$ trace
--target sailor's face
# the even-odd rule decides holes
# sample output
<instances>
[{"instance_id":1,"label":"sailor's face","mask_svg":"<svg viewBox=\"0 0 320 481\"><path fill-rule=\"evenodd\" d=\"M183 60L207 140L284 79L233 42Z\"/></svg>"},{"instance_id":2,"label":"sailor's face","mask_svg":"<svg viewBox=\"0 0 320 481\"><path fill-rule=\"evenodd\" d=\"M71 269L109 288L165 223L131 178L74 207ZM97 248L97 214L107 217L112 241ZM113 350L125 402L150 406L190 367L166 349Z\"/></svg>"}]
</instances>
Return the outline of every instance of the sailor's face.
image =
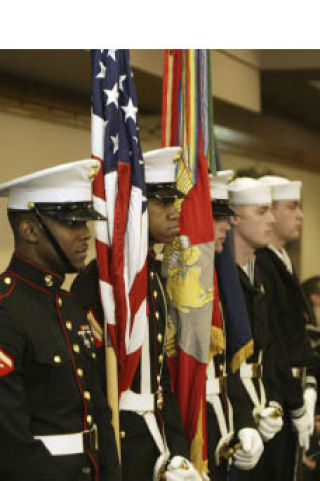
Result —
<instances>
[{"instance_id":1,"label":"sailor's face","mask_svg":"<svg viewBox=\"0 0 320 481\"><path fill-rule=\"evenodd\" d=\"M179 224L179 215L174 206L174 199L167 200L149 199L148 202L149 228L149 232L154 240L157 242L167 244L172 242L176 236L178 236L180 231Z\"/></svg>"},{"instance_id":2,"label":"sailor's face","mask_svg":"<svg viewBox=\"0 0 320 481\"><path fill-rule=\"evenodd\" d=\"M233 227L238 235L253 249L266 246L270 242L272 233L272 227L275 221L274 217L272 213L270 204L265 204L261 205L256 205L236 206L234 209L237 215L232 217L231 220Z\"/></svg>"},{"instance_id":3,"label":"sailor's face","mask_svg":"<svg viewBox=\"0 0 320 481\"><path fill-rule=\"evenodd\" d=\"M223 251L223 246L226 240L227 232L230 228L230 227L227 216L217 216L215 217L214 218L214 223L215 245L215 252L219 254Z\"/></svg>"},{"instance_id":4,"label":"sailor's face","mask_svg":"<svg viewBox=\"0 0 320 481\"><path fill-rule=\"evenodd\" d=\"M303 215L301 207L300 201L292 200L282 200L274 202L273 206L272 211L276 221L274 228L275 233L286 243L295 240L299 238L301 231Z\"/></svg>"},{"instance_id":5,"label":"sailor's face","mask_svg":"<svg viewBox=\"0 0 320 481\"><path fill-rule=\"evenodd\" d=\"M77 271L84 268L89 246L90 234L86 221L70 223L58 221L47 216L43 216L43 220L50 231L67 257L70 263ZM41 248L51 266L52 270L65 273L67 269L67 267L45 235L43 235Z\"/></svg>"}]
</instances>

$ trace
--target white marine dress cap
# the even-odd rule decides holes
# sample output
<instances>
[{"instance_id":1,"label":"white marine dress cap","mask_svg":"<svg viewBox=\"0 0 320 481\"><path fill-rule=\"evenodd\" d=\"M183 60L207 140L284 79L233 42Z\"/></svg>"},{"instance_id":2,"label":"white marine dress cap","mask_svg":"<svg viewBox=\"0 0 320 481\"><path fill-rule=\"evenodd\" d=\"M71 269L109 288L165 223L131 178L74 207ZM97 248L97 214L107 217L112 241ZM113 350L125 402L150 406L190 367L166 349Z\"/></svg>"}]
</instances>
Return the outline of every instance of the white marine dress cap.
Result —
<instances>
[{"instance_id":1,"label":"white marine dress cap","mask_svg":"<svg viewBox=\"0 0 320 481\"><path fill-rule=\"evenodd\" d=\"M176 146L172 147L166 147L159 149L149 151L143 154L143 156L145 167L145 178L147 186L147 195L149 198L154 197L161 199L168 198L185 198L184 194L176 188L176 176L177 164L182 155L182 151L181 147Z\"/></svg>"},{"instance_id":2,"label":"white marine dress cap","mask_svg":"<svg viewBox=\"0 0 320 481\"><path fill-rule=\"evenodd\" d=\"M74 215L77 211L80 216L80 209L84 217L88 220L104 220L104 217L99 215L92 207L92 181L96 175L100 167L99 161L92 159L85 159L83 160L61 164L20 177L14 179L10 181L0 184L0 197L8 197L8 210L14 210L27 211L31 209L33 205L38 206L40 210L53 216L53 212L60 212L60 219L67 215L67 211L72 210ZM89 216L85 216L86 211Z\"/></svg>"}]
</instances>

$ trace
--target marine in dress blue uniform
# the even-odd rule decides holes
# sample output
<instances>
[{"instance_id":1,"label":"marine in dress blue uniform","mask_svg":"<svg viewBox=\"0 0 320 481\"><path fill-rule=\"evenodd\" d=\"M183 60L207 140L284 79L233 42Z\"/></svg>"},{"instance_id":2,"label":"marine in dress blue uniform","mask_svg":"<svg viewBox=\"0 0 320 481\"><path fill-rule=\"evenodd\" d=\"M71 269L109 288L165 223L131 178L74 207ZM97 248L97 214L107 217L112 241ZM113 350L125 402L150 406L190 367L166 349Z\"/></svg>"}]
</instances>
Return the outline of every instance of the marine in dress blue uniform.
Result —
<instances>
[{"instance_id":1,"label":"marine in dress blue uniform","mask_svg":"<svg viewBox=\"0 0 320 481\"><path fill-rule=\"evenodd\" d=\"M172 205L176 198L185 196L176 188L175 177L175 158L181 155L181 150L178 146L147 152L144 156L147 188L149 224L148 284L147 293L149 330L147 338L142 347L142 354L131 387L120 395L120 428L123 481L171 480L173 481L186 480L194 481L202 479L188 459L188 447L187 438L182 426L181 417L177 401L171 390L169 369L166 362L165 347L167 322L166 301L161 275L161 264L156 258L153 248L155 242L171 242L179 232L178 215ZM104 317L99 297L97 264L94 260L84 272L80 273L71 288L87 310L91 310L102 329ZM102 383L104 383L104 354L101 348L101 363Z\"/></svg>"},{"instance_id":2,"label":"marine in dress blue uniform","mask_svg":"<svg viewBox=\"0 0 320 481\"><path fill-rule=\"evenodd\" d=\"M65 273L78 270L85 260L88 237L86 220L102 220L101 216L93 210L91 202L91 180L98 169L97 162L89 159L44 170L0 185L0 195L8 197L8 211L15 238L15 251L7 269L0 277L0 480L12 481L115 481L120 479L119 467L110 410L107 405L98 378L96 354L89 323L85 312L74 296L62 288ZM70 237L74 243L72 247Z\"/></svg>"}]
</instances>

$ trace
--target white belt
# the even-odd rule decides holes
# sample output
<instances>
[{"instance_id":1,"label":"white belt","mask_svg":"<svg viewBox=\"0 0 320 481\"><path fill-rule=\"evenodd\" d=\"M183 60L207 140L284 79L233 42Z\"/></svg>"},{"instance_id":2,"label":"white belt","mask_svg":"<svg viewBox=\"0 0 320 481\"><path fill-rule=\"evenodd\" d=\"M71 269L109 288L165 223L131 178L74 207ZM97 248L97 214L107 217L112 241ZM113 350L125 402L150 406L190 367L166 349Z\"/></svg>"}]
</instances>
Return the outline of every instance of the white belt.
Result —
<instances>
[{"instance_id":1,"label":"white belt","mask_svg":"<svg viewBox=\"0 0 320 481\"><path fill-rule=\"evenodd\" d=\"M220 379L218 378L215 378L211 379L207 379L206 382L206 394L207 396L210 395L220 394L221 392Z\"/></svg>"},{"instance_id":2,"label":"white belt","mask_svg":"<svg viewBox=\"0 0 320 481\"><path fill-rule=\"evenodd\" d=\"M263 355L260 349L258 357L258 363L249 363L243 362L240 367L240 377L243 384L254 406L253 414L255 416L261 412L265 408L266 404L266 395L264 385L262 379L262 359ZM260 392L260 397L255 386L252 379L256 378L258 383Z\"/></svg>"},{"instance_id":3,"label":"white belt","mask_svg":"<svg viewBox=\"0 0 320 481\"><path fill-rule=\"evenodd\" d=\"M240 377L243 378L256 378L261 377L262 373L262 365L260 364L255 363L249 364L245 362L243 362L240 367Z\"/></svg>"},{"instance_id":4,"label":"white belt","mask_svg":"<svg viewBox=\"0 0 320 481\"><path fill-rule=\"evenodd\" d=\"M215 367L214 362L212 359L208 365L207 369L206 392L206 401L211 404L216 416L220 432L220 439L218 444L228 444L234 435L233 416L233 409L226 394L226 399L228 408L226 417L219 394L221 393L221 378L215 376ZM217 466L220 462L219 455L219 449L216 449L216 454L215 452Z\"/></svg>"},{"instance_id":5,"label":"white belt","mask_svg":"<svg viewBox=\"0 0 320 481\"><path fill-rule=\"evenodd\" d=\"M34 438L41 441L52 455L57 456L77 454L85 453L89 450L93 450L98 448L97 439L97 427L95 424L92 429L85 431L77 433L70 434L50 435L44 435L34 436ZM91 438L91 441L88 439Z\"/></svg>"},{"instance_id":6,"label":"white belt","mask_svg":"<svg viewBox=\"0 0 320 481\"><path fill-rule=\"evenodd\" d=\"M145 393L145 394L136 393L131 390L127 390L121 393L119 404L119 410L133 411L142 414L145 412L154 412L154 394L149 394Z\"/></svg>"},{"instance_id":7,"label":"white belt","mask_svg":"<svg viewBox=\"0 0 320 481\"><path fill-rule=\"evenodd\" d=\"M166 454L169 452L164 434L160 430L157 423L154 412L154 394L137 394L130 390L127 390L122 393L120 397L120 404L119 402L120 411L126 410L135 412L143 417L146 423L150 433L161 454Z\"/></svg>"},{"instance_id":8,"label":"white belt","mask_svg":"<svg viewBox=\"0 0 320 481\"><path fill-rule=\"evenodd\" d=\"M141 366L140 378L141 388L141 393L136 393L131 390L126 390L120 395L119 408L122 411L126 410L136 412L137 414L142 416L157 447L160 453L165 459L169 459L170 454L168 448L164 431L160 431L154 412L155 399L155 395L150 392L151 381L150 374L150 363L149 340L149 327L147 326L145 337L142 347L141 360L140 366Z\"/></svg>"}]
</instances>

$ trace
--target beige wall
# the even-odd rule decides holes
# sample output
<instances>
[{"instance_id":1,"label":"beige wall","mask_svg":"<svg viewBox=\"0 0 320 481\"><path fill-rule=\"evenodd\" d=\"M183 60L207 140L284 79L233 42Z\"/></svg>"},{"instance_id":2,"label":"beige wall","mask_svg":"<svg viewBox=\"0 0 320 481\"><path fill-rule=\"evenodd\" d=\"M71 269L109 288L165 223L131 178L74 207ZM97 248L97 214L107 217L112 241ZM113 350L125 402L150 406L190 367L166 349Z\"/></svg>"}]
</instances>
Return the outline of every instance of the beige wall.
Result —
<instances>
[{"instance_id":1,"label":"beige wall","mask_svg":"<svg viewBox=\"0 0 320 481\"><path fill-rule=\"evenodd\" d=\"M212 50L211 55L212 85L212 91L215 97L226 101L251 111L257 112L261 112L261 96L260 71L257 66L257 60L253 51L246 51L226 50L222 51Z\"/></svg>"},{"instance_id":2,"label":"beige wall","mask_svg":"<svg viewBox=\"0 0 320 481\"><path fill-rule=\"evenodd\" d=\"M43 169L61 163L84 158L90 156L90 130L75 128L60 124L43 121L6 113L0 112L0 136L1 140L0 157L0 183L18 176L26 174L38 169ZM13 240L6 215L6 203L5 199L0 199L0 273L7 267L13 248Z\"/></svg>"},{"instance_id":3,"label":"beige wall","mask_svg":"<svg viewBox=\"0 0 320 481\"><path fill-rule=\"evenodd\" d=\"M80 128L38 120L16 115L0 112L1 147L0 152L0 182L6 181L16 176L22 175L37 169L45 168L59 163L86 158L90 153L90 133L89 129ZM300 264L301 270L301 277L305 278L311 275L320 273L320 258L318 250L318 245L320 237L320 222L318 222L320 174L309 173L303 170L291 169L274 163L270 166L275 170L294 179L300 179L304 182L303 193L304 213L305 217L303 229ZM6 268L13 249L13 241L6 215L6 202L0 198L0 271ZM257 164L254 160L221 152L221 156L223 167L237 169ZM160 147L160 135L154 134L147 134L146 127L150 120L141 118L140 124L143 137L143 150ZM261 167L271 167L265 162ZM95 255L92 247L90 256Z\"/></svg>"},{"instance_id":4,"label":"beige wall","mask_svg":"<svg viewBox=\"0 0 320 481\"><path fill-rule=\"evenodd\" d=\"M255 112L261 112L261 97L260 74L259 66L260 64L260 55L258 51L254 50L211 50L211 63L212 91L215 97ZM163 50L145 50L130 50L130 56L132 65L149 73L162 77L163 69Z\"/></svg>"}]
</instances>

